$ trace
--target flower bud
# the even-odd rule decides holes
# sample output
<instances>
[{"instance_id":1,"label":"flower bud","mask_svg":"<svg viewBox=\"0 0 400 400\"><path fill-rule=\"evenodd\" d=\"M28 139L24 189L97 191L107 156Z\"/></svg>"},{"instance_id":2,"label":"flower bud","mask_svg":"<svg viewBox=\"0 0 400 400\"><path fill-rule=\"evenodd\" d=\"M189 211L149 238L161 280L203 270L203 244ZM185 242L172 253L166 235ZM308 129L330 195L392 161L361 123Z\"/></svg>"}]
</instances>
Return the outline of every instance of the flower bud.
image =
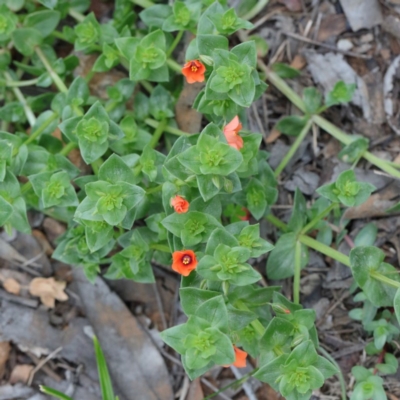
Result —
<instances>
[{"instance_id":1,"label":"flower bud","mask_svg":"<svg viewBox=\"0 0 400 400\"><path fill-rule=\"evenodd\" d=\"M291 313L289 309L281 304L276 303L272 303L271 306L275 313L280 314L289 314Z\"/></svg>"},{"instance_id":2,"label":"flower bud","mask_svg":"<svg viewBox=\"0 0 400 400\"><path fill-rule=\"evenodd\" d=\"M199 57L202 62L210 66L213 66L214 62L212 58L212 57L205 55L200 55Z\"/></svg>"}]
</instances>

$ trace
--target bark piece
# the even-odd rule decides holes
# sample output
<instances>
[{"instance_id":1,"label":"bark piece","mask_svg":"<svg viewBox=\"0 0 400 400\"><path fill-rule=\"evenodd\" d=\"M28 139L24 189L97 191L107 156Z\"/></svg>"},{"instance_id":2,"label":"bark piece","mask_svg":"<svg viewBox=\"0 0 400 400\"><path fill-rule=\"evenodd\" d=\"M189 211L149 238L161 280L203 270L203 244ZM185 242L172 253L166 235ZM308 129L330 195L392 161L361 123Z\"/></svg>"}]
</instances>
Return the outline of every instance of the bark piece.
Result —
<instances>
[{"instance_id":1,"label":"bark piece","mask_svg":"<svg viewBox=\"0 0 400 400\"><path fill-rule=\"evenodd\" d=\"M73 272L84 309L101 344L109 367L111 377L115 385L115 390L122 400L171 400L173 395L167 370L161 355L148 336L140 326L137 321L117 295L110 290L103 280L98 277L93 285L85 277L81 269L75 268Z\"/></svg>"}]
</instances>

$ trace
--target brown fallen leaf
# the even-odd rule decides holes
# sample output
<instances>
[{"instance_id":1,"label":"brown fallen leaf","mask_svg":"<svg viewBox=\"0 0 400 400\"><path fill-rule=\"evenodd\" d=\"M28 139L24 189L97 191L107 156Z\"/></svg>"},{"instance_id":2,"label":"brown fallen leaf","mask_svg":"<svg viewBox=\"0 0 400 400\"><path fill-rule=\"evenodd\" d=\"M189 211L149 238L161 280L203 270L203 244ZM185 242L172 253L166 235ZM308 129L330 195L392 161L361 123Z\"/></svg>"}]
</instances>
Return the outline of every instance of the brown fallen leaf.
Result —
<instances>
[{"instance_id":1,"label":"brown fallen leaf","mask_svg":"<svg viewBox=\"0 0 400 400\"><path fill-rule=\"evenodd\" d=\"M281 136L281 132L275 128L273 128L268 136L265 141L268 144L270 144L274 142Z\"/></svg>"},{"instance_id":2,"label":"brown fallen leaf","mask_svg":"<svg viewBox=\"0 0 400 400\"><path fill-rule=\"evenodd\" d=\"M9 381L11 384L15 384L19 382L25 384L29 381L30 374L34 367L33 365L23 364L19 364L21 365L16 365L12 371L11 374Z\"/></svg>"},{"instance_id":3,"label":"brown fallen leaf","mask_svg":"<svg viewBox=\"0 0 400 400\"><path fill-rule=\"evenodd\" d=\"M293 68L300 70L304 68L306 66L307 62L305 58L301 55L297 54L298 55L295 55L290 65Z\"/></svg>"},{"instance_id":4,"label":"brown fallen leaf","mask_svg":"<svg viewBox=\"0 0 400 400\"><path fill-rule=\"evenodd\" d=\"M4 280L3 285L4 289L8 292L17 295L19 295L21 290L21 286L19 282L13 278L8 278Z\"/></svg>"},{"instance_id":5,"label":"brown fallen leaf","mask_svg":"<svg viewBox=\"0 0 400 400\"><path fill-rule=\"evenodd\" d=\"M5 365L9 358L9 356L11 348L10 343L7 341L2 341L4 342L0 342L0 380L3 376L5 371Z\"/></svg>"},{"instance_id":6,"label":"brown fallen leaf","mask_svg":"<svg viewBox=\"0 0 400 400\"><path fill-rule=\"evenodd\" d=\"M58 281L51 277L52 278L34 278L31 282L29 286L29 291L31 295L40 297L41 302L46 306L50 308L54 308L55 304L55 300L64 301L68 300L68 295L64 291L66 286L66 282Z\"/></svg>"},{"instance_id":7,"label":"brown fallen leaf","mask_svg":"<svg viewBox=\"0 0 400 400\"><path fill-rule=\"evenodd\" d=\"M46 255L51 256L54 250L53 249L53 248L47 239L43 232L40 231L36 229L34 229L33 231L32 229L32 234L37 240L39 242L46 254Z\"/></svg>"}]
</instances>

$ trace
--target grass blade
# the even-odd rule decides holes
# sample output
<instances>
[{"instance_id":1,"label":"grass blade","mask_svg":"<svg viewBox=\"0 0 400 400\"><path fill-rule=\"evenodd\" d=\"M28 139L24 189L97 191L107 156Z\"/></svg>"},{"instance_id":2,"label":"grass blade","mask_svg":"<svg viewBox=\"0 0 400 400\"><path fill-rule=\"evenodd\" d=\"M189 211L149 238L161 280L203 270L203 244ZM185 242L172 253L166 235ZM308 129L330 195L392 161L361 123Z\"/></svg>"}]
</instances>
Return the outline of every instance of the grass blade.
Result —
<instances>
[{"instance_id":1,"label":"grass blade","mask_svg":"<svg viewBox=\"0 0 400 400\"><path fill-rule=\"evenodd\" d=\"M41 392L52 396L57 398L61 400L73 400L72 398L56 390L46 386L42 385L39 386Z\"/></svg>"},{"instance_id":2,"label":"grass blade","mask_svg":"<svg viewBox=\"0 0 400 400\"><path fill-rule=\"evenodd\" d=\"M105 358L98 339L95 337L93 338L94 344L95 352L97 363L99 379L101 388L102 396L103 400L115 400L112 384L108 370Z\"/></svg>"}]
</instances>

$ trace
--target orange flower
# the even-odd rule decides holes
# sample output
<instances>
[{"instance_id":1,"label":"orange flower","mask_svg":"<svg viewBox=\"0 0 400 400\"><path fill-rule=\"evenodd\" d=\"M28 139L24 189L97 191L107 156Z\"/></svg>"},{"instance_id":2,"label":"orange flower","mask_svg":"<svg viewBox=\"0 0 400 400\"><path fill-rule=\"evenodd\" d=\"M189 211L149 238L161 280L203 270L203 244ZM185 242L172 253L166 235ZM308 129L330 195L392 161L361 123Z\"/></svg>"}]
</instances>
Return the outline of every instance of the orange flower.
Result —
<instances>
[{"instance_id":1,"label":"orange flower","mask_svg":"<svg viewBox=\"0 0 400 400\"><path fill-rule=\"evenodd\" d=\"M186 78L187 82L190 84L197 82L203 82L205 79L204 74L206 70L205 66L204 65L201 61L197 60L193 60L186 62L182 69L182 73Z\"/></svg>"},{"instance_id":2,"label":"orange flower","mask_svg":"<svg viewBox=\"0 0 400 400\"><path fill-rule=\"evenodd\" d=\"M188 276L191 272L193 270L197 267L197 261L195 253L191 250L183 250L181 251L175 251L172 255L173 261L172 265L172 269L176 272L184 276Z\"/></svg>"},{"instance_id":3,"label":"orange flower","mask_svg":"<svg viewBox=\"0 0 400 400\"><path fill-rule=\"evenodd\" d=\"M248 353L240 349L235 346L233 346L235 355L235 362L229 365L222 365L225 367L234 366L238 368L242 368L246 367L246 360Z\"/></svg>"},{"instance_id":4,"label":"orange flower","mask_svg":"<svg viewBox=\"0 0 400 400\"><path fill-rule=\"evenodd\" d=\"M179 214L188 212L189 207L189 202L185 199L182 197L178 195L177 195L171 199L170 203L173 208L174 208L175 212L179 213Z\"/></svg>"},{"instance_id":5,"label":"orange flower","mask_svg":"<svg viewBox=\"0 0 400 400\"><path fill-rule=\"evenodd\" d=\"M238 116L235 116L223 129L224 134L227 141L230 146L238 150L240 150L243 146L243 140L239 133L242 128L242 125L239 120Z\"/></svg>"}]
</instances>

